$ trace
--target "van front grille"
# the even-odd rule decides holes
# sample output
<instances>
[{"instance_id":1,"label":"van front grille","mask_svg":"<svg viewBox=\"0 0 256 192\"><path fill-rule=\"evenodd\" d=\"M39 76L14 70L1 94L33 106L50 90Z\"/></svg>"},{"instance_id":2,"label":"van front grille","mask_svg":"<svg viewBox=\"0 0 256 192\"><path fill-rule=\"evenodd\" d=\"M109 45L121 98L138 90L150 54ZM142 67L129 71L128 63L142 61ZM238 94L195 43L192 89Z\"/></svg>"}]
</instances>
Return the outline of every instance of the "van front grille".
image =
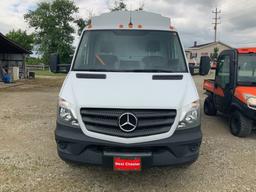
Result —
<instances>
[{"instance_id":1,"label":"van front grille","mask_svg":"<svg viewBox=\"0 0 256 192\"><path fill-rule=\"evenodd\" d=\"M176 110L158 109L116 109L86 108L82 108L80 112L81 112L82 119L86 127L86 129L90 131L107 135L122 137L126 138L146 136L154 135L168 132L173 124L175 120L176 114ZM119 119L122 115L127 113L132 114L137 118L137 125L135 129L130 132L126 132L122 130L119 125Z\"/></svg>"}]
</instances>

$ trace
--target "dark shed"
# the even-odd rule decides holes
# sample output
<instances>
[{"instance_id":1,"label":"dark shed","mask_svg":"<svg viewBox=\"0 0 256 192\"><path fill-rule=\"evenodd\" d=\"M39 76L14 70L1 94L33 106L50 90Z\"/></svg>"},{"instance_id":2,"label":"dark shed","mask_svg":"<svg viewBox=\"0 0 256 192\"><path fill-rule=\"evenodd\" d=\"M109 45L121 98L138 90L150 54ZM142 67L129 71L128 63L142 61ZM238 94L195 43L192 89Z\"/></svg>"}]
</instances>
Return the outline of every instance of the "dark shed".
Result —
<instances>
[{"instance_id":1,"label":"dark shed","mask_svg":"<svg viewBox=\"0 0 256 192\"><path fill-rule=\"evenodd\" d=\"M25 63L25 59L27 55L31 54L31 52L27 50L11 40L6 37L1 33L0 34L0 71L3 67L7 67L9 69L12 67L19 67L19 77L21 78L25 78L26 76ZM0 82L2 78L0 77ZM1 76L1 72L0 75Z\"/></svg>"}]
</instances>

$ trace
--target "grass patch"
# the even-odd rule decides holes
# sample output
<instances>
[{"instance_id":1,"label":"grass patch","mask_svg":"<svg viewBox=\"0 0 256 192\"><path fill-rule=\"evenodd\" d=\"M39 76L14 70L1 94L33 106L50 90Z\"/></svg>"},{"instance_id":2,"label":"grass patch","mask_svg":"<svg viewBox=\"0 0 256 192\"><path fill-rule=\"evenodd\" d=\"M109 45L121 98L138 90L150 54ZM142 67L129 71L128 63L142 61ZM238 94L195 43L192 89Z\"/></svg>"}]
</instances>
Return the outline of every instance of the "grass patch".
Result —
<instances>
[{"instance_id":1,"label":"grass patch","mask_svg":"<svg viewBox=\"0 0 256 192\"><path fill-rule=\"evenodd\" d=\"M37 77L37 75L42 76L66 76L66 74L60 73L53 73L48 70L36 70L35 73Z\"/></svg>"}]
</instances>

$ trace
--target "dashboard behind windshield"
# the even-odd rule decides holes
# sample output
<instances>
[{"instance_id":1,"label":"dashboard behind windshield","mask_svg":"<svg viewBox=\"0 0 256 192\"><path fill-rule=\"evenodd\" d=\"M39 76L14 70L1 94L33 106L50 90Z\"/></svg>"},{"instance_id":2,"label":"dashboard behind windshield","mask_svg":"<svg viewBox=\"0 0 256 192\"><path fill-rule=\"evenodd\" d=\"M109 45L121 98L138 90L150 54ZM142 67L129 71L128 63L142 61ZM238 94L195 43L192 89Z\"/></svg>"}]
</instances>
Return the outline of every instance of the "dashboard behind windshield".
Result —
<instances>
[{"instance_id":1,"label":"dashboard behind windshield","mask_svg":"<svg viewBox=\"0 0 256 192\"><path fill-rule=\"evenodd\" d=\"M99 71L122 72L187 72L186 64L182 48L178 36L176 32L163 31L135 30L97 30L93 31L85 31L79 46L73 67L73 70L78 71Z\"/></svg>"}]
</instances>

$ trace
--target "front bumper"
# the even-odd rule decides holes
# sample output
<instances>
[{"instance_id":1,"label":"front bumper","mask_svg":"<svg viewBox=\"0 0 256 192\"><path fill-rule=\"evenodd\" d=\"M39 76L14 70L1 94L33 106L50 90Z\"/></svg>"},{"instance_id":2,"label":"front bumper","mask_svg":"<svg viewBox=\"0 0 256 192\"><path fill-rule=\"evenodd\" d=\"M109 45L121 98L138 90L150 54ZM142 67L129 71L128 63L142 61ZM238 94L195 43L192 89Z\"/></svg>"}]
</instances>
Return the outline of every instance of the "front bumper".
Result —
<instances>
[{"instance_id":1,"label":"front bumper","mask_svg":"<svg viewBox=\"0 0 256 192\"><path fill-rule=\"evenodd\" d=\"M235 98L234 97L234 101L233 99L234 104L242 113L244 115L248 118L252 120L256 123L256 110L251 109L246 105L248 104L246 104Z\"/></svg>"},{"instance_id":2,"label":"front bumper","mask_svg":"<svg viewBox=\"0 0 256 192\"><path fill-rule=\"evenodd\" d=\"M113 157L123 157L128 156L141 157L142 161L142 167L163 166L191 163L197 160L199 154L199 150L202 139L202 135L200 126L187 130L176 131L171 137L165 139L154 141L141 143L127 144L123 144L101 140L93 138L87 136L78 128L71 127L57 123L57 127L55 131L55 136L59 157L64 160L67 161L100 165L109 167L113 166Z\"/></svg>"}]
</instances>

